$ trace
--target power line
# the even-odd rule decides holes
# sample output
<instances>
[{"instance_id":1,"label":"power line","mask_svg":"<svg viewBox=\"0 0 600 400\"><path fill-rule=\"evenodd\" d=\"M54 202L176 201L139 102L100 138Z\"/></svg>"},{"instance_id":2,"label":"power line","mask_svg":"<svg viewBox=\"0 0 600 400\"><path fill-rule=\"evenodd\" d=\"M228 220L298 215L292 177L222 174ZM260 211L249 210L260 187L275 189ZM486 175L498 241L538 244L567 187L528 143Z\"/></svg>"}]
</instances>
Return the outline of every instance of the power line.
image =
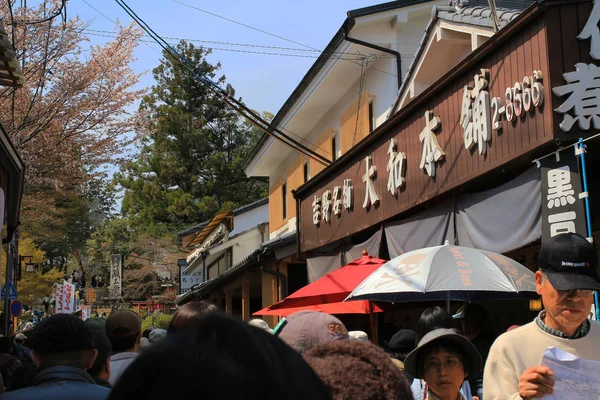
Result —
<instances>
[{"instance_id":1,"label":"power line","mask_svg":"<svg viewBox=\"0 0 600 400\"><path fill-rule=\"evenodd\" d=\"M237 43L225 42L202 40L198 39L180 38L163 36L163 39L178 40L178 41L195 42L208 43L242 47L259 48L279 50L289 51L310 52L316 52L312 50L282 47L264 45ZM234 52L266 55L283 56L307 58L317 58L321 55L301 55L285 53L279 53L255 51L221 48L206 46L213 50ZM334 52L327 55L334 59L342 59L352 61L358 60L356 58L350 58L353 57L366 57L366 55L359 52L354 53ZM117 37L117 33L109 31L96 30L90 29L84 29L90 35L102 37L113 38ZM380 59L395 59L395 56L380 56L370 55ZM403 57L408 58L414 56L405 54ZM143 35L143 37L151 37L147 35ZM177 43L171 43L171 45L177 45ZM345 55L350 57L343 57ZM323 54L327 53L319 53Z\"/></svg>"},{"instance_id":2,"label":"power line","mask_svg":"<svg viewBox=\"0 0 600 400\"><path fill-rule=\"evenodd\" d=\"M253 54L275 56L291 57L304 58L311 58L315 59L319 57L318 55L305 55L284 53L280 53L266 52L246 50L209 47L211 50L220 51L224 51L240 53ZM116 36L109 35L97 33L89 33L90 35L109 38L116 38ZM147 43L155 43L155 42L143 39L139 39L140 42ZM348 58L340 57L336 58L341 59L353 61ZM167 42L171 45L177 45L177 43Z\"/></svg>"},{"instance_id":3,"label":"power line","mask_svg":"<svg viewBox=\"0 0 600 400\"><path fill-rule=\"evenodd\" d=\"M85 0L82 0L84 3L94 10L99 14L105 18L109 21L113 23L115 26L118 25L115 21L110 18L95 7L93 6ZM144 41L142 41L144 44L155 52L159 54L161 53L149 44Z\"/></svg>"},{"instance_id":4,"label":"power line","mask_svg":"<svg viewBox=\"0 0 600 400\"><path fill-rule=\"evenodd\" d=\"M220 99L228 105L235 111L262 130L292 148L326 166L330 164L330 160L311 149L301 144L272 125L255 112L236 99L231 96L217 84L207 77L202 73L197 73L196 67L186 58L180 54L170 45L163 39L122 0L115 0L148 34L152 36L163 49L176 60L178 60L183 67L194 76L203 84L212 91L216 98Z\"/></svg>"},{"instance_id":5,"label":"power line","mask_svg":"<svg viewBox=\"0 0 600 400\"><path fill-rule=\"evenodd\" d=\"M321 51L315 48L298 42L263 30L222 16L199 8L182 2L177 0L171 0L174 2L185 6L202 12L233 23L240 25L253 30L269 35L285 41L299 45L303 47L317 51Z\"/></svg>"}]
</instances>

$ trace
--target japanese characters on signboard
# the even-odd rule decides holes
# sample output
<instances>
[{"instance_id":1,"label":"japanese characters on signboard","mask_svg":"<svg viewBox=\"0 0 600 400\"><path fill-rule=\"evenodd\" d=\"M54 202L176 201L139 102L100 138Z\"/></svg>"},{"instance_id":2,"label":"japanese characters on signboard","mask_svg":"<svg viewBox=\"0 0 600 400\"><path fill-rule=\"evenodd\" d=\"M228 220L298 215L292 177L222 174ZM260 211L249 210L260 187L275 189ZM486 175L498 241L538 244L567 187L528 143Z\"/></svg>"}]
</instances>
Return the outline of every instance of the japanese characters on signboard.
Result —
<instances>
[{"instance_id":1,"label":"japanese characters on signboard","mask_svg":"<svg viewBox=\"0 0 600 400\"><path fill-rule=\"evenodd\" d=\"M563 115L563 119L559 126L562 131L569 132L577 122L579 130L586 131L592 128L596 130L600 129L600 67L592 63L577 62L574 66L574 70L564 73L563 77L566 84L553 88L553 93L562 98L563 102L555 111ZM593 60L600 60L600 31L598 27L600 20L600 2L594 1L592 10L583 28L576 38L582 41L590 41L590 55Z\"/></svg>"},{"instance_id":2,"label":"japanese characters on signboard","mask_svg":"<svg viewBox=\"0 0 600 400\"><path fill-rule=\"evenodd\" d=\"M123 259L122 255L118 254L111 255L110 278L110 298L120 298L122 295L122 273Z\"/></svg>"},{"instance_id":3,"label":"japanese characters on signboard","mask_svg":"<svg viewBox=\"0 0 600 400\"><path fill-rule=\"evenodd\" d=\"M584 202L578 197L582 191L578 160L573 150L558 153L559 158L547 157L540 161L542 200L542 242L561 233L573 232L587 237Z\"/></svg>"},{"instance_id":4,"label":"japanese characters on signboard","mask_svg":"<svg viewBox=\"0 0 600 400\"><path fill-rule=\"evenodd\" d=\"M62 313L72 313L76 311L75 306L75 285L71 284L64 280L62 287L63 287L62 294Z\"/></svg>"},{"instance_id":5,"label":"japanese characters on signboard","mask_svg":"<svg viewBox=\"0 0 600 400\"><path fill-rule=\"evenodd\" d=\"M189 273L184 273L184 270L188 267L187 263L179 265L180 277L180 294L186 293L191 290L194 285L199 284L203 282L203 274L202 270Z\"/></svg>"}]
</instances>

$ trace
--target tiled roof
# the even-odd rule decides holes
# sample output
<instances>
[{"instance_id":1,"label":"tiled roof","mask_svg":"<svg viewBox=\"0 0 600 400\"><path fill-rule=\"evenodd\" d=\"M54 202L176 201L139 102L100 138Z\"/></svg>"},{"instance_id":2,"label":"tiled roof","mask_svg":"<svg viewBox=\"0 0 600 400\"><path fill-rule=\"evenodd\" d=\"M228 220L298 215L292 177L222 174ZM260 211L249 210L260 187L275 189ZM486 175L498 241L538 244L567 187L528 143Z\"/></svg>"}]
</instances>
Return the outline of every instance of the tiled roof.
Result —
<instances>
[{"instance_id":1,"label":"tiled roof","mask_svg":"<svg viewBox=\"0 0 600 400\"><path fill-rule=\"evenodd\" d=\"M489 7L477 6L466 6L468 7L444 8L438 8L437 17L443 20L454 22L487 27L493 27L492 17L491 19L492 12ZM497 8L497 12L499 27L503 27L516 18L517 18L521 11L517 9L513 9Z\"/></svg>"}]
</instances>

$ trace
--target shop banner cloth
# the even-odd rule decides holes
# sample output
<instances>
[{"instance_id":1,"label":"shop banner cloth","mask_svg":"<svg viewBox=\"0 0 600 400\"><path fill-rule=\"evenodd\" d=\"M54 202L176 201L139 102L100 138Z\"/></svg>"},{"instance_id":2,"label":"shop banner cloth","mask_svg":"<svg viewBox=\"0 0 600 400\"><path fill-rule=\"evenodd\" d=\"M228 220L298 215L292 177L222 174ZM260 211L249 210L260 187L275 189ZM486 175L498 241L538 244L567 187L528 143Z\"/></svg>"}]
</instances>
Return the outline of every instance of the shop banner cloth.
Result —
<instances>
[{"instance_id":1,"label":"shop banner cloth","mask_svg":"<svg viewBox=\"0 0 600 400\"><path fill-rule=\"evenodd\" d=\"M555 382L552 394L545 395L543 399L552 400L576 399L578 400L598 400L600 392L600 362L581 359L570 353L556 347L550 347L546 349L542 362L542 365L549 367L554 373L553 378Z\"/></svg>"},{"instance_id":2,"label":"shop banner cloth","mask_svg":"<svg viewBox=\"0 0 600 400\"><path fill-rule=\"evenodd\" d=\"M515 261L500 254L466 247L453 246L448 244L416 250L395 258L386 263L375 271L352 291L346 300L363 300L397 302L435 300L451 300L468 301L482 299L523 298L536 298L535 276L529 269Z\"/></svg>"},{"instance_id":3,"label":"shop banner cloth","mask_svg":"<svg viewBox=\"0 0 600 400\"><path fill-rule=\"evenodd\" d=\"M559 159L550 156L540 160L541 189L542 199L542 243L554 236L563 233L577 233L585 237L587 236L586 218L584 201L578 197L582 191L582 185L577 157L574 152L566 151L561 153Z\"/></svg>"},{"instance_id":4,"label":"shop banner cloth","mask_svg":"<svg viewBox=\"0 0 600 400\"><path fill-rule=\"evenodd\" d=\"M75 313L75 285L71 284L64 280L63 285L63 313Z\"/></svg>"}]
</instances>

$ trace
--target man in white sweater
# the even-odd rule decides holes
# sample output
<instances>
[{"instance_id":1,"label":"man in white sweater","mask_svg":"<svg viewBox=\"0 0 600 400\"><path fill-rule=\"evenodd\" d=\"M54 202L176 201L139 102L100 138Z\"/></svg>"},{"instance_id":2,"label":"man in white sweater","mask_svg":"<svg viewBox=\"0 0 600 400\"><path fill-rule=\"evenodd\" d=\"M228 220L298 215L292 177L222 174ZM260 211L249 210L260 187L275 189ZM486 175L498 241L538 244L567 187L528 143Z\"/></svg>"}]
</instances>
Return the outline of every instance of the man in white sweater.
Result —
<instances>
[{"instance_id":1,"label":"man in white sweater","mask_svg":"<svg viewBox=\"0 0 600 400\"><path fill-rule=\"evenodd\" d=\"M545 308L533 322L501 335L492 346L487 361L484 374L483 400L516 400L543 397L553 392L553 371L541 364L546 347L558 347L581 358L600 361L600 324L588 319L593 299L593 292L600 290L600 279L597 273L597 256L594 247L584 238L576 234L568 233L555 236L542 245L539 256L539 271L535 272L537 293L541 296Z\"/></svg>"}]
</instances>

